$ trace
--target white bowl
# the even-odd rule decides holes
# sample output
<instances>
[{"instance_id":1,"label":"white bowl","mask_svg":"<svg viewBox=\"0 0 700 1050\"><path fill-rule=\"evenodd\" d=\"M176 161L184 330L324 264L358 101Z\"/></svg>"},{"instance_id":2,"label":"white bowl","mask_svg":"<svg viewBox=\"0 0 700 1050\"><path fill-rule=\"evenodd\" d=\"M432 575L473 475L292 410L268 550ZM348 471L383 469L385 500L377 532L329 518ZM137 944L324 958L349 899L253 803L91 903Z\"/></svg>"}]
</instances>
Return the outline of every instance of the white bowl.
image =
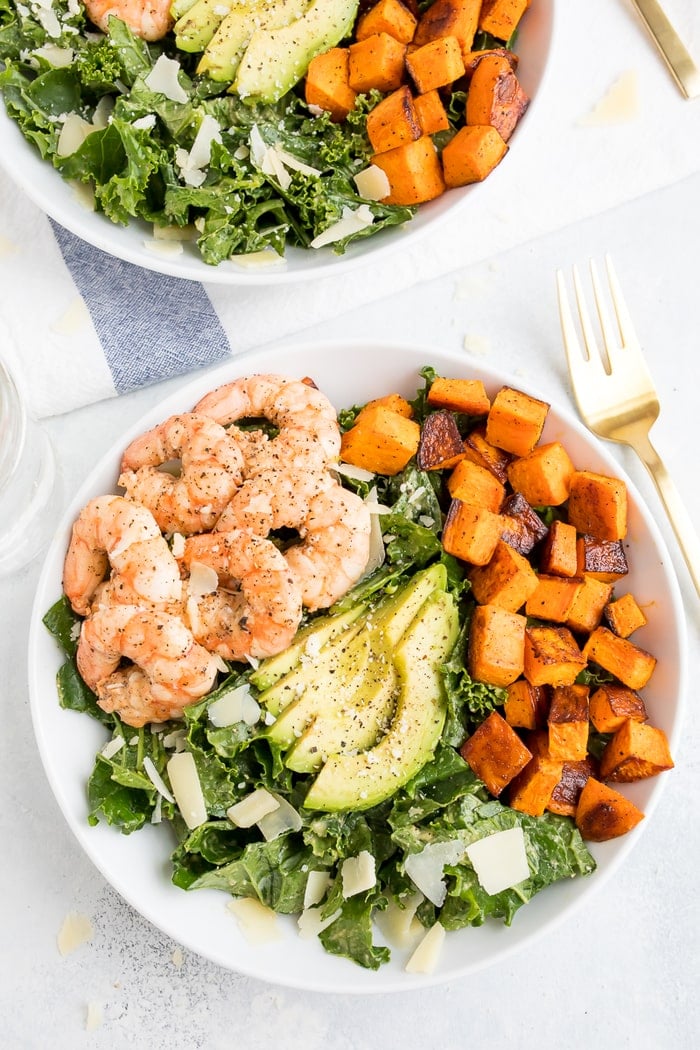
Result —
<instances>
[{"instance_id":1,"label":"white bowl","mask_svg":"<svg viewBox=\"0 0 700 1050\"><path fill-rule=\"evenodd\" d=\"M483 380L492 394L503 384L522 386L517 380L482 366L465 366L464 357L432 347L408 347L367 342L274 349L238 357L217 371L184 386L123 435L91 473L64 516L41 573L32 616L29 647L29 680L32 715L37 742L52 789L67 821L86 853L118 892L146 918L178 942L222 966L282 985L331 992L364 993L406 990L452 979L503 961L505 956L521 949L595 894L623 861L650 820L664 784L664 775L622 788L646 814L646 819L626 837L591 847L599 868L591 877L564 881L547 888L518 912L510 929L497 922L448 934L436 971L429 976L405 973L405 954L394 949L391 962L376 972L367 971L346 960L327 955L317 941L300 939L292 919L278 919L285 939L263 946L250 946L227 911L228 894L217 891L184 892L170 883L168 855L173 844L165 828L149 826L128 838L104 824L88 827L85 787L96 753L106 740L104 728L87 716L59 708L54 679L62 658L55 643L41 623L41 617L61 594L62 565L71 525L81 507L93 496L115 490L121 452L132 437L177 411L188 410L208 390L239 375L268 371L311 376L337 406L351 405L393 390L412 397L421 383L417 370L430 363L443 375L469 375ZM648 612L649 623L635 635L635 641L658 657L658 666L644 695L652 722L667 732L672 750L678 746L685 673L683 614L677 583L656 524L630 481L625 479L629 489L630 573L625 583ZM542 439L563 441L576 466L624 477L618 465L578 422L560 410L551 409Z\"/></svg>"},{"instance_id":2,"label":"white bowl","mask_svg":"<svg viewBox=\"0 0 700 1050\"><path fill-rule=\"evenodd\" d=\"M287 248L285 264L258 268L243 268L231 263L223 263L216 267L205 264L192 244L184 243L184 252L177 256L155 254L144 243L152 240L152 228L138 219L124 227L114 224L102 214L90 211L58 173L23 137L17 125L9 119L0 99L0 164L21 189L47 214L71 232L111 255L160 273L207 282L233 285L280 284L340 274L382 254L405 247L449 216L463 213L470 207L479 207L487 194L497 194L507 170L517 166L518 136L527 133L528 109L513 137L511 150L501 165L481 184L451 191L420 207L415 217L406 226L389 228L351 245L343 256L334 255L330 247L316 250ZM523 21L517 47L520 58L518 74L524 89L535 103L544 73L552 35L554 0L537 0Z\"/></svg>"}]
</instances>

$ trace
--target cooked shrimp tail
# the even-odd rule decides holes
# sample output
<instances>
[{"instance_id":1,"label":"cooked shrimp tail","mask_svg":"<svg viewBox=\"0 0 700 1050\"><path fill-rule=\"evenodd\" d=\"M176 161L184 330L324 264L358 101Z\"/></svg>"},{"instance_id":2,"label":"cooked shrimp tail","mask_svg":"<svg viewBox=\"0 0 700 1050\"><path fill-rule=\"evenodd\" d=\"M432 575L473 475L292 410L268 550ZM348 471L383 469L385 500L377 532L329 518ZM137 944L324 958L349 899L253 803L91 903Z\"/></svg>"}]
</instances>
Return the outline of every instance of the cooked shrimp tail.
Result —
<instances>
[{"instance_id":1,"label":"cooked shrimp tail","mask_svg":"<svg viewBox=\"0 0 700 1050\"><path fill-rule=\"evenodd\" d=\"M170 12L172 0L84 0L85 9L91 21L104 32L108 31L110 17L115 17L126 23L135 35L147 41L155 41L163 38L175 22Z\"/></svg>"}]
</instances>

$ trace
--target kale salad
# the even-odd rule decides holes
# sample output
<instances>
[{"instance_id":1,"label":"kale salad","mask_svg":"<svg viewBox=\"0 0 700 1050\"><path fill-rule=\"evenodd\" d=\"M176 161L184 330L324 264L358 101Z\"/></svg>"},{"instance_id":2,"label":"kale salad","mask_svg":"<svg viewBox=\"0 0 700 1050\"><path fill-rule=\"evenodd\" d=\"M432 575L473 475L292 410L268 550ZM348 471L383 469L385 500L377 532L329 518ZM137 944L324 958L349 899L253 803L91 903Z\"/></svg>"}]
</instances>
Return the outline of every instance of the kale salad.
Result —
<instances>
[{"instance_id":1,"label":"kale salad","mask_svg":"<svg viewBox=\"0 0 700 1050\"><path fill-rule=\"evenodd\" d=\"M489 714L502 708L506 690L472 680L467 668L466 640L475 606L464 564L444 551L441 541L444 514L439 473L419 469L414 459L396 475L366 478L361 471L347 471L342 483L379 505L385 559L329 610L308 615L291 649L267 660L228 664L213 691L185 709L183 719L134 728L101 709L78 673L75 657L80 623L64 596L46 613L43 621L66 655L56 679L60 706L99 720L105 727L105 744L98 753L86 789L86 819L93 825L103 821L127 836L158 824L171 855L172 882L183 890L216 889L237 899L250 899L279 914L298 916L301 934L317 936L326 951L373 970L388 962L391 950L376 929L397 916L421 931L449 931L497 920L510 926L520 908L554 881L592 873L596 864L572 819L549 812L537 817L515 810L493 796L460 754L460 747ZM297 697L300 675L322 680L325 654L344 636L362 638L362 623L383 625L390 637L392 619L406 594L427 581L440 609L450 609L450 633L429 628L428 645L441 637L446 647L429 687L440 706L437 735L396 789L380 791L376 803L358 781L351 785L351 802L311 803L320 778L312 747L299 757L300 732L280 733L285 711L273 716L275 690L291 677ZM515 884L488 893L468 855L472 844L509 830L523 837L527 875ZM196 776L204 813L193 828L176 799L172 762L187 755ZM401 668L409 702L423 687L408 650ZM432 412L425 397L435 372L424 369L425 384L410 406L419 424ZM339 413L341 431L352 429L359 405ZM357 693L368 687L368 679L365 673ZM403 761L396 747L391 751L398 765ZM475 421L457 417L466 427Z\"/></svg>"}]
</instances>

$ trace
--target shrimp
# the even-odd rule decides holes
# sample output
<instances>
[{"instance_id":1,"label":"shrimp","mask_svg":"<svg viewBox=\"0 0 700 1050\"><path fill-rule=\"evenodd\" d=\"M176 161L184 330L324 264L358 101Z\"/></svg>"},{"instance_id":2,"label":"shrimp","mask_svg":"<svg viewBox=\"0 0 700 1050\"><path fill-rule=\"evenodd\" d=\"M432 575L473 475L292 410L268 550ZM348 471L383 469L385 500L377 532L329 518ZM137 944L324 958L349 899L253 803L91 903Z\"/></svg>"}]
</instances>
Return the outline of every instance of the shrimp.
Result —
<instances>
[{"instance_id":1,"label":"shrimp","mask_svg":"<svg viewBox=\"0 0 700 1050\"><path fill-rule=\"evenodd\" d=\"M191 570L197 562L214 569L219 578L219 586L205 594L191 594L185 605L186 615L194 637L208 650L230 660L243 660L249 657L260 658L276 654L289 645L299 625L302 613L301 594L284 557L271 541L241 529L195 536L187 538L182 561Z\"/></svg>"},{"instance_id":2,"label":"shrimp","mask_svg":"<svg viewBox=\"0 0 700 1050\"><path fill-rule=\"evenodd\" d=\"M69 548L64 562L63 587L74 611L83 616L89 612L90 604L108 573L110 565L114 571L109 586L110 598L120 595L120 600L163 607L180 601L182 597L182 583L178 565L152 515L147 509L121 496L109 495L95 498L83 508L73 526ZM106 600L103 592L100 600Z\"/></svg>"},{"instance_id":3,"label":"shrimp","mask_svg":"<svg viewBox=\"0 0 700 1050\"><path fill-rule=\"evenodd\" d=\"M154 41L163 38L175 22L170 12L172 0L84 0L85 9L91 21L106 34L110 17L114 16L127 24L136 36L148 41Z\"/></svg>"},{"instance_id":4,"label":"shrimp","mask_svg":"<svg viewBox=\"0 0 700 1050\"><path fill-rule=\"evenodd\" d=\"M119 482L125 489L129 497L147 507L163 531L190 534L211 529L241 483L242 477L243 455L234 437L220 425L207 417L190 413L173 416L133 441L123 453ZM182 461L179 477L161 468L166 463L177 458Z\"/></svg>"},{"instance_id":5,"label":"shrimp","mask_svg":"<svg viewBox=\"0 0 700 1050\"><path fill-rule=\"evenodd\" d=\"M83 622L77 650L77 665L83 680L97 694L99 706L107 712L116 711L127 725L138 727L150 722L182 717L183 708L211 690L221 665L220 660L197 644L181 618L159 610L144 609L137 606L113 604L99 608ZM133 662L129 667L119 667L123 658Z\"/></svg>"},{"instance_id":6,"label":"shrimp","mask_svg":"<svg viewBox=\"0 0 700 1050\"><path fill-rule=\"evenodd\" d=\"M303 605L312 611L330 606L347 592L360 578L369 560L371 519L369 509L359 496L336 483L322 490L311 500L308 514L299 527L301 543L289 547L285 552L286 561L301 588Z\"/></svg>"},{"instance_id":7,"label":"shrimp","mask_svg":"<svg viewBox=\"0 0 700 1050\"><path fill-rule=\"evenodd\" d=\"M225 426L243 419L265 418L279 428L279 435L269 439L259 432L255 444L248 438L248 450L252 457L252 465L247 463L247 477L266 469L283 469L293 460L296 469L324 469L338 460L340 451L340 433L335 410L325 395L307 382L273 374L240 378L209 393L196 404L194 411L209 416Z\"/></svg>"},{"instance_id":8,"label":"shrimp","mask_svg":"<svg viewBox=\"0 0 700 1050\"><path fill-rule=\"evenodd\" d=\"M245 529L265 538L271 531L283 528L297 529L308 515L311 501L322 491L335 483L330 473L302 470L298 471L275 469L267 469L244 482L221 515L215 527L215 532L225 532L238 528Z\"/></svg>"}]
</instances>

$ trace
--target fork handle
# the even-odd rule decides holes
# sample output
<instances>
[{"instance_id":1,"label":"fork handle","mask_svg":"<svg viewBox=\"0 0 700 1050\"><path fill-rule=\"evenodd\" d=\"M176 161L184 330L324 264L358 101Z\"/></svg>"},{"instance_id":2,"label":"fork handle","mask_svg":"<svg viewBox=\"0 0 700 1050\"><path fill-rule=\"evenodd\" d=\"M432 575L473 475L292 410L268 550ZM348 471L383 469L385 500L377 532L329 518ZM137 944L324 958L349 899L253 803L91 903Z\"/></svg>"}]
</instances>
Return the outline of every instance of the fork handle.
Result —
<instances>
[{"instance_id":1,"label":"fork handle","mask_svg":"<svg viewBox=\"0 0 700 1050\"><path fill-rule=\"evenodd\" d=\"M676 487L664 464L647 435L637 434L630 443L646 467L655 484L680 547L697 592L700 596L700 541L693 522L683 503Z\"/></svg>"}]
</instances>

